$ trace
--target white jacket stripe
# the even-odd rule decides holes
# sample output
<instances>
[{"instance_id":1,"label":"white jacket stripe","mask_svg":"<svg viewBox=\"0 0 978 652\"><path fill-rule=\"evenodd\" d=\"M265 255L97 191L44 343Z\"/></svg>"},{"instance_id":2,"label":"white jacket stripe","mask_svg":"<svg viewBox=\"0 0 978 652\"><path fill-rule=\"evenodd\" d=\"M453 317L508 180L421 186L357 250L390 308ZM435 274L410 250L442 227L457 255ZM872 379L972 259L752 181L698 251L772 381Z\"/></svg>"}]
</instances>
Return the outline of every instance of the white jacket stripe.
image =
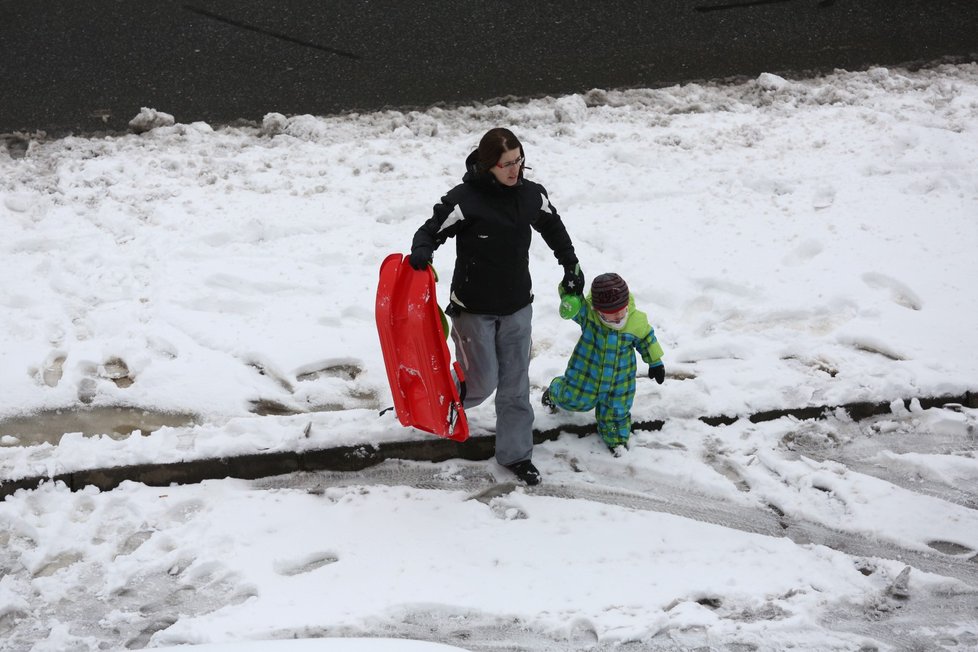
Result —
<instances>
[{"instance_id":1,"label":"white jacket stripe","mask_svg":"<svg viewBox=\"0 0 978 652\"><path fill-rule=\"evenodd\" d=\"M553 213L552 205L551 205L547 196L541 193L541 210L546 212L552 215Z\"/></svg>"},{"instance_id":2,"label":"white jacket stripe","mask_svg":"<svg viewBox=\"0 0 978 652\"><path fill-rule=\"evenodd\" d=\"M457 204L439 228L439 232L444 230L465 219L459 206Z\"/></svg>"}]
</instances>

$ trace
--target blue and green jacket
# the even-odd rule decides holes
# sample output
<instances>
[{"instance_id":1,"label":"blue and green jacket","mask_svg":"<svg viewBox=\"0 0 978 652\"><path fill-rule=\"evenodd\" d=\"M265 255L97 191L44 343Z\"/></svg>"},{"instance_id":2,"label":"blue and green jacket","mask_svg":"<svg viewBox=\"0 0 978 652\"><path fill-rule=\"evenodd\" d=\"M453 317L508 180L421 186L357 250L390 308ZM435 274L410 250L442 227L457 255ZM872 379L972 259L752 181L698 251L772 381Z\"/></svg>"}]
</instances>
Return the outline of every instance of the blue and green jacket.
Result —
<instances>
[{"instance_id":1,"label":"blue and green jacket","mask_svg":"<svg viewBox=\"0 0 978 652\"><path fill-rule=\"evenodd\" d=\"M623 329L616 330L604 324L592 306L590 294L582 300L579 296L566 295L562 291L561 316L574 321L581 326L582 333L568 363L565 373L551 385L554 400L565 409L588 409L598 406L599 412L610 411L607 417L626 418L635 394L636 364L636 351L650 367L660 363L663 352L645 313L636 309L633 295L629 297L628 317ZM603 419L603 414L599 414L599 427ZM621 434L627 438L627 429Z\"/></svg>"}]
</instances>

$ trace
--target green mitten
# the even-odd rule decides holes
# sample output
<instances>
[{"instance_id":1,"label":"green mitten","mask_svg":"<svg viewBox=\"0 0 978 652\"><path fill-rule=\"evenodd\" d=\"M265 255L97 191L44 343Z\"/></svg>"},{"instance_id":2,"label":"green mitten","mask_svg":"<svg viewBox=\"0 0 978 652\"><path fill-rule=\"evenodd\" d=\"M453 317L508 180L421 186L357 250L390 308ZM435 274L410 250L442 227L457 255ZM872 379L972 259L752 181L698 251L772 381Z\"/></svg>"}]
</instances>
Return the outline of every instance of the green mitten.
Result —
<instances>
[{"instance_id":1,"label":"green mitten","mask_svg":"<svg viewBox=\"0 0 978 652\"><path fill-rule=\"evenodd\" d=\"M583 297L579 294L565 294L562 298L559 307L559 313L562 319L571 319L578 314L581 308Z\"/></svg>"}]
</instances>

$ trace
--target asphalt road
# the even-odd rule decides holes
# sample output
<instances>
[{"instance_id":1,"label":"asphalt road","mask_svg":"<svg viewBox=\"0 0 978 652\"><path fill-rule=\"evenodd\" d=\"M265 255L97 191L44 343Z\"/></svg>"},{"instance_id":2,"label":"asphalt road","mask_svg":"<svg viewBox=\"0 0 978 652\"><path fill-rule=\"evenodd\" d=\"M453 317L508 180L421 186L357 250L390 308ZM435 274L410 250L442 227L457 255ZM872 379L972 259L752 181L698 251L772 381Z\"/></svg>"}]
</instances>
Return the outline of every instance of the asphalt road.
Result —
<instances>
[{"instance_id":1,"label":"asphalt road","mask_svg":"<svg viewBox=\"0 0 978 652\"><path fill-rule=\"evenodd\" d=\"M180 122L258 120L267 112L321 114L484 101L507 96L555 95L601 88L660 86L689 80L777 72L825 70L926 61L947 57L978 59L978 0L648 0L615 2L476 0L409 2L402 0L262 0L121 1L0 0L0 133L43 130L51 134L124 129L143 105L170 113Z\"/></svg>"}]
</instances>

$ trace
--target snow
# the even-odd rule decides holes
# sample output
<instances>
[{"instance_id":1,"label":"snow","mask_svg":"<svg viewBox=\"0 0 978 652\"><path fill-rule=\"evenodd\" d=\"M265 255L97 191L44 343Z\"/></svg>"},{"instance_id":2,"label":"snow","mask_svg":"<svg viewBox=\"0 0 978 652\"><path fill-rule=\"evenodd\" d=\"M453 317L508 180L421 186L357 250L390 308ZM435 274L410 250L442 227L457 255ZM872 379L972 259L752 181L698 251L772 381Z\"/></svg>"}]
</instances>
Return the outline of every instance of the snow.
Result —
<instances>
[{"instance_id":1,"label":"snow","mask_svg":"<svg viewBox=\"0 0 978 652\"><path fill-rule=\"evenodd\" d=\"M392 404L372 314L378 266L388 253L404 252L434 202L461 178L462 161L488 127L510 125L524 142L530 177L544 184L568 228L588 279L611 270L624 276L664 345L667 380L662 386L640 378L633 419L665 422L660 431L637 430L624 457L613 458L595 438L567 434L534 449L544 484L527 489L492 462L389 462L359 473L298 474L256 481L230 479L159 488L128 482L111 491L70 491L59 482L16 492L0 504L0 650L86 650L197 645L197 649L394 650L485 649L502 640L515 649L978 649L978 506L977 410L959 406L924 409L914 398L961 396L978 389L973 339L978 320L978 228L978 65L966 64L911 71L881 68L796 81L766 73L743 84L695 84L423 111L323 117L268 115L260 127L214 127L147 107L133 118L134 135L33 141L23 156L0 155L0 478L11 480L100 468L428 438L377 412ZM538 236L529 253L536 295L530 376L534 400L565 366L577 329L557 315L560 269ZM840 411L820 421L749 421L755 412L859 402L891 404L890 414L856 422ZM538 405L537 429L593 423L593 414L550 414ZM455 248L450 242L435 254L441 301L447 296ZM495 414L489 405L468 412L473 435L491 435ZM892 587L908 566L910 600ZM741 417L728 425L708 426L699 416Z\"/></svg>"},{"instance_id":2,"label":"snow","mask_svg":"<svg viewBox=\"0 0 978 652\"><path fill-rule=\"evenodd\" d=\"M194 652L391 652L447 652L463 650L457 647L418 641L407 641L400 639L309 639L285 641L259 641L235 644L206 644L193 647ZM170 648L159 648L173 651L187 649L184 645Z\"/></svg>"}]
</instances>

